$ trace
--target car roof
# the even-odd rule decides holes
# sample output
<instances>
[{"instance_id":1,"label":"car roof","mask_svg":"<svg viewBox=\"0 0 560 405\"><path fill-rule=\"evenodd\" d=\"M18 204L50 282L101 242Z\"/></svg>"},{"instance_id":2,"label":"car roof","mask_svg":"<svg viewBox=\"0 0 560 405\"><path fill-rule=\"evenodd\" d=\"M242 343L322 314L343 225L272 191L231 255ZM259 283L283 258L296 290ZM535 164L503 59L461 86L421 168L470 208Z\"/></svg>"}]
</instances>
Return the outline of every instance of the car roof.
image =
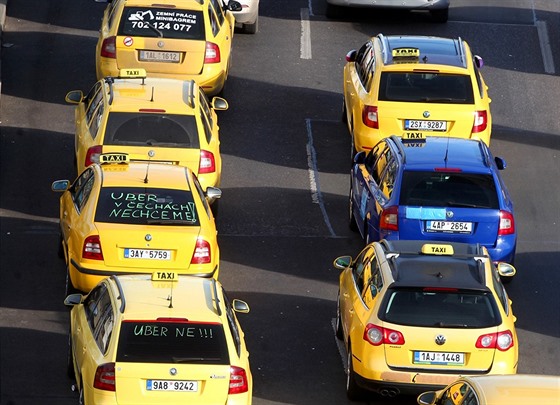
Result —
<instances>
[{"instance_id":1,"label":"car roof","mask_svg":"<svg viewBox=\"0 0 560 405\"><path fill-rule=\"evenodd\" d=\"M219 282L213 279L190 276L178 276L178 281L152 281L151 274L139 274L135 275L127 275L115 276L111 278L112 283L118 292L117 280L120 285L125 299L121 311L126 319L143 320L152 320L158 317L175 317L186 318L190 321L220 322L221 310L223 306L216 302L217 291L221 290ZM123 302L121 298L121 306Z\"/></svg>"},{"instance_id":2,"label":"car roof","mask_svg":"<svg viewBox=\"0 0 560 405\"><path fill-rule=\"evenodd\" d=\"M479 245L454 242L427 242L431 245L444 245L453 247L453 255L433 255L421 253L422 247L428 243L424 241L410 241L406 240L388 241L384 240L382 244L391 269L395 287L426 287L459 288L478 290L486 290L485 263L490 261Z\"/></svg>"},{"instance_id":3,"label":"car roof","mask_svg":"<svg viewBox=\"0 0 560 405\"><path fill-rule=\"evenodd\" d=\"M463 41L459 38L450 38L431 36L408 35L400 36L395 35L383 36L379 36L384 47L388 48L386 53L384 63L387 65L401 63L403 62L397 58L393 58L392 51L398 48L418 48L420 53L416 63L429 64L437 64L467 68L466 52Z\"/></svg>"},{"instance_id":4,"label":"car roof","mask_svg":"<svg viewBox=\"0 0 560 405\"><path fill-rule=\"evenodd\" d=\"M407 168L418 170L432 170L436 167L460 168L464 170L480 172L481 173L489 173L491 165L489 161L490 156L482 141L478 140L460 138L438 137L426 137L426 139L419 142L415 141L414 142L404 141L400 138L394 137L393 139L395 143L399 143L404 146L405 162Z\"/></svg>"},{"instance_id":5,"label":"car roof","mask_svg":"<svg viewBox=\"0 0 560 405\"><path fill-rule=\"evenodd\" d=\"M190 9L200 9L200 6L209 0L167 0L164 2L156 3L152 0L126 0L124 4L127 6L138 6L161 7L165 8L177 6L178 7Z\"/></svg>"},{"instance_id":6,"label":"car roof","mask_svg":"<svg viewBox=\"0 0 560 405\"><path fill-rule=\"evenodd\" d=\"M169 189L190 190L189 183L186 178L192 173L187 167L160 163L138 162L133 162L126 164L98 164L101 168L103 179L103 187L119 187L117 186L132 187L167 188Z\"/></svg>"},{"instance_id":7,"label":"car roof","mask_svg":"<svg viewBox=\"0 0 560 405\"><path fill-rule=\"evenodd\" d=\"M475 376L465 377L464 379L470 382L476 388L478 392L483 392L488 404L493 403L496 401L501 402L505 401L509 404L514 405L522 405L530 403L541 404L558 404L560 400L560 376L527 374L517 374L515 375L495 375Z\"/></svg>"}]
</instances>

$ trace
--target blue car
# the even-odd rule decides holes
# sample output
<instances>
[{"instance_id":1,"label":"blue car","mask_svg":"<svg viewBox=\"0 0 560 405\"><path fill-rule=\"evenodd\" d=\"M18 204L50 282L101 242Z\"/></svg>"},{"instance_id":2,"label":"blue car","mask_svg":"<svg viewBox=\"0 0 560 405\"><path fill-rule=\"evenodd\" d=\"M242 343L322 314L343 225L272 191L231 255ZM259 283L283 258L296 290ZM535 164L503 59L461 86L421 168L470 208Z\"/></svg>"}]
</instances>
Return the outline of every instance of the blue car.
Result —
<instances>
[{"instance_id":1,"label":"blue car","mask_svg":"<svg viewBox=\"0 0 560 405\"><path fill-rule=\"evenodd\" d=\"M470 139L434 137L418 140L406 140L394 136L380 141L368 152L363 151L355 155L352 168L349 201L350 227L361 234L367 243L383 239L394 240L426 240L474 243L479 243L487 248L493 261L514 264L517 236L515 225L513 206L509 193L499 173L507 165L503 159L493 156L490 150L482 141Z\"/></svg>"}]
</instances>

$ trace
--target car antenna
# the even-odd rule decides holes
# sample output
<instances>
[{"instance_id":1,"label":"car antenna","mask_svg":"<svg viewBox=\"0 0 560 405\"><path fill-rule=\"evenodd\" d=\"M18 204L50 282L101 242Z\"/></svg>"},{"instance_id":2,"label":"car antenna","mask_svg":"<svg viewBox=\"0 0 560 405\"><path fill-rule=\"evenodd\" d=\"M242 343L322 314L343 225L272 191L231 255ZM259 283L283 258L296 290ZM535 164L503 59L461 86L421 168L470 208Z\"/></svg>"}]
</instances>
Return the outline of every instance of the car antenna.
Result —
<instances>
[{"instance_id":1,"label":"car antenna","mask_svg":"<svg viewBox=\"0 0 560 405\"><path fill-rule=\"evenodd\" d=\"M144 179L144 183L147 184L148 182L148 177L149 169L151 158L155 155L155 151L154 150L150 150L148 153L149 160L148 161L146 169L146 174Z\"/></svg>"},{"instance_id":2,"label":"car antenna","mask_svg":"<svg viewBox=\"0 0 560 405\"><path fill-rule=\"evenodd\" d=\"M444 158L444 162L446 168L447 167L448 159L449 143L449 137L447 137L447 141L446 150Z\"/></svg>"},{"instance_id":3,"label":"car antenna","mask_svg":"<svg viewBox=\"0 0 560 405\"><path fill-rule=\"evenodd\" d=\"M167 299L169 301L169 305L168 308L172 309L173 307L172 300L173 302L173 282L171 282L170 294L169 295Z\"/></svg>"},{"instance_id":4,"label":"car antenna","mask_svg":"<svg viewBox=\"0 0 560 405\"><path fill-rule=\"evenodd\" d=\"M151 100L149 101L153 102L154 100L154 86L152 86L152 89Z\"/></svg>"}]
</instances>

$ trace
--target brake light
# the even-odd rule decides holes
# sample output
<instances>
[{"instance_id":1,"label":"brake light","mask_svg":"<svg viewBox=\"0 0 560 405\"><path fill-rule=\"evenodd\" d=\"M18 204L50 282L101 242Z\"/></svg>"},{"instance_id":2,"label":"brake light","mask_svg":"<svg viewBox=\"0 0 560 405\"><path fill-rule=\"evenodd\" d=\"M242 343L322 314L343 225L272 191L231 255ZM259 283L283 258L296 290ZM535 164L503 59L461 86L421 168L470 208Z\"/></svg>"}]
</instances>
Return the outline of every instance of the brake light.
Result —
<instances>
[{"instance_id":1,"label":"brake light","mask_svg":"<svg viewBox=\"0 0 560 405\"><path fill-rule=\"evenodd\" d=\"M107 363L101 365L97 367L93 386L97 389L108 391L116 391L115 372L115 363Z\"/></svg>"},{"instance_id":2,"label":"brake light","mask_svg":"<svg viewBox=\"0 0 560 405\"><path fill-rule=\"evenodd\" d=\"M478 338L475 345L477 348L488 349L497 349L501 351L506 351L514 346L514 342L513 335L511 331L507 330L507 331L482 335Z\"/></svg>"},{"instance_id":3,"label":"brake light","mask_svg":"<svg viewBox=\"0 0 560 405\"><path fill-rule=\"evenodd\" d=\"M363 339L375 346L378 346L382 344L401 345L405 344L405 339L401 332L371 324L367 324L364 330Z\"/></svg>"},{"instance_id":4,"label":"brake light","mask_svg":"<svg viewBox=\"0 0 560 405\"><path fill-rule=\"evenodd\" d=\"M390 206L382 211L380 218L380 229L398 231L398 206Z\"/></svg>"},{"instance_id":5,"label":"brake light","mask_svg":"<svg viewBox=\"0 0 560 405\"><path fill-rule=\"evenodd\" d=\"M379 129L378 114L378 107L376 106L371 106L367 105L363 107L362 115L362 119L363 123L367 126L375 129Z\"/></svg>"},{"instance_id":6,"label":"brake light","mask_svg":"<svg viewBox=\"0 0 560 405\"><path fill-rule=\"evenodd\" d=\"M99 260L103 260L103 255L100 242L100 239L98 235L91 235L93 236L88 236L85 240L83 245L82 258L86 259Z\"/></svg>"},{"instance_id":7,"label":"brake light","mask_svg":"<svg viewBox=\"0 0 560 405\"><path fill-rule=\"evenodd\" d=\"M89 148L87 151L84 164L86 168L87 167L95 163L99 163L99 159L100 155L102 152L102 145L97 145Z\"/></svg>"},{"instance_id":8,"label":"brake light","mask_svg":"<svg viewBox=\"0 0 560 405\"><path fill-rule=\"evenodd\" d=\"M243 393L248 391L248 382L246 372L244 369L236 366L230 366L230 376L229 389L228 394L234 394Z\"/></svg>"},{"instance_id":9,"label":"brake light","mask_svg":"<svg viewBox=\"0 0 560 405\"><path fill-rule=\"evenodd\" d=\"M488 123L487 110L482 110L484 111L475 111L473 128L472 129L472 133L478 133L483 131L486 130Z\"/></svg>"},{"instance_id":10,"label":"brake light","mask_svg":"<svg viewBox=\"0 0 560 405\"><path fill-rule=\"evenodd\" d=\"M212 173L216 171L215 160L213 153L210 152L205 150L201 150L200 153L199 174L206 173Z\"/></svg>"},{"instance_id":11,"label":"brake light","mask_svg":"<svg viewBox=\"0 0 560 405\"><path fill-rule=\"evenodd\" d=\"M112 58L116 58L116 38L114 35L103 40L100 53L101 57Z\"/></svg>"},{"instance_id":12,"label":"brake light","mask_svg":"<svg viewBox=\"0 0 560 405\"><path fill-rule=\"evenodd\" d=\"M510 235L515 233L515 228L514 219L513 215L509 212L501 210L500 213L500 220L498 234L499 235L503 236L504 235Z\"/></svg>"},{"instance_id":13,"label":"brake light","mask_svg":"<svg viewBox=\"0 0 560 405\"><path fill-rule=\"evenodd\" d=\"M206 42L206 46L205 57L204 63L219 63L221 59L220 54L220 50L217 44L210 42Z\"/></svg>"},{"instance_id":14,"label":"brake light","mask_svg":"<svg viewBox=\"0 0 560 405\"><path fill-rule=\"evenodd\" d=\"M434 168L435 173L436 172L445 172L454 173L458 173L462 172L462 169L460 168L453 168L441 167L438 167Z\"/></svg>"},{"instance_id":15,"label":"brake light","mask_svg":"<svg viewBox=\"0 0 560 405\"><path fill-rule=\"evenodd\" d=\"M210 244L205 240L201 238L198 238L196 244L195 250L191 260L191 264L201 264L210 263L211 259L211 251Z\"/></svg>"}]
</instances>

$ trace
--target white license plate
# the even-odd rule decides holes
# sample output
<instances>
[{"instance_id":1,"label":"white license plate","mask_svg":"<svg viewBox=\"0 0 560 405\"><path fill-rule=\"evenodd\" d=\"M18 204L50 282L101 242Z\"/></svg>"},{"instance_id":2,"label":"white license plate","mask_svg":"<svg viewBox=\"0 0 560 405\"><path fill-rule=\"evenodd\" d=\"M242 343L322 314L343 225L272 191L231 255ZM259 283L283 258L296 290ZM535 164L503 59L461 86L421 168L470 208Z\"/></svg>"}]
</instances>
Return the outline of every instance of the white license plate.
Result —
<instances>
[{"instance_id":1,"label":"white license plate","mask_svg":"<svg viewBox=\"0 0 560 405\"><path fill-rule=\"evenodd\" d=\"M427 221L426 230L430 232L436 232L459 233L472 233L472 222L464 222L442 221Z\"/></svg>"},{"instance_id":2,"label":"white license plate","mask_svg":"<svg viewBox=\"0 0 560 405\"><path fill-rule=\"evenodd\" d=\"M198 381L187 381L165 380L146 380L146 389L150 391L169 391L190 392L194 392L198 391Z\"/></svg>"},{"instance_id":3,"label":"white license plate","mask_svg":"<svg viewBox=\"0 0 560 405\"><path fill-rule=\"evenodd\" d=\"M415 130L438 131L447 131L447 121L441 121L419 120L405 120L405 130Z\"/></svg>"},{"instance_id":4,"label":"white license plate","mask_svg":"<svg viewBox=\"0 0 560 405\"><path fill-rule=\"evenodd\" d=\"M149 51L143 50L139 50L139 60L142 61L169 62L167 63L180 63L180 53L178 52Z\"/></svg>"},{"instance_id":5,"label":"white license plate","mask_svg":"<svg viewBox=\"0 0 560 405\"><path fill-rule=\"evenodd\" d=\"M442 365L464 365L464 353L440 352L434 352L414 351L414 363L417 364Z\"/></svg>"},{"instance_id":6,"label":"white license plate","mask_svg":"<svg viewBox=\"0 0 560 405\"><path fill-rule=\"evenodd\" d=\"M125 248L124 251L124 257L127 259L138 259L161 260L171 260L171 251L167 250L155 250L141 249L137 249Z\"/></svg>"}]
</instances>

